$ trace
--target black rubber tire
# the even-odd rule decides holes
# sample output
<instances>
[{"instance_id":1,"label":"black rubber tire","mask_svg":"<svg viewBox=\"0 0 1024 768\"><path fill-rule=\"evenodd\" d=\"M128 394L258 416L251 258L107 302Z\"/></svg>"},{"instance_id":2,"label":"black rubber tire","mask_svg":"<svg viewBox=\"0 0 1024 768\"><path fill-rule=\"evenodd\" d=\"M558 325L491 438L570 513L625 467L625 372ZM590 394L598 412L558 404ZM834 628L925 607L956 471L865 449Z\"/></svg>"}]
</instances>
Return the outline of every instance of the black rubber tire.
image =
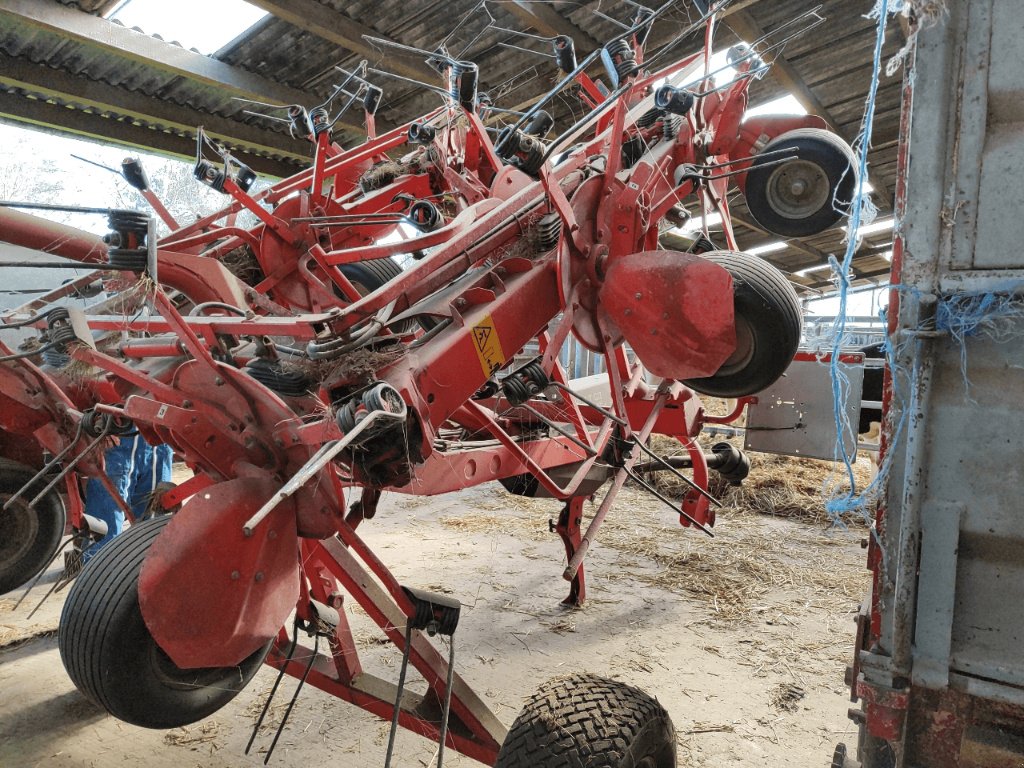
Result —
<instances>
[{"instance_id":1,"label":"black rubber tire","mask_svg":"<svg viewBox=\"0 0 1024 768\"><path fill-rule=\"evenodd\" d=\"M345 276L364 295L371 293L401 274L403 270L395 260L389 257L382 259L378 259L341 265L339 269ZM422 316L415 319L424 330L429 330L437 324L437 320L428 316ZM412 321L406 321L394 329L402 333L409 332L413 326Z\"/></svg>"},{"instance_id":2,"label":"black rubber tire","mask_svg":"<svg viewBox=\"0 0 1024 768\"><path fill-rule=\"evenodd\" d=\"M775 382L788 368L798 348L802 330L802 315L801 306L793 287L780 271L759 257L745 253L722 251L702 255L707 259L721 265L732 275L734 286L734 302L738 347L737 351L713 376L685 381L687 385L699 393L722 398L742 397L760 392Z\"/></svg>"},{"instance_id":3,"label":"black rubber tire","mask_svg":"<svg viewBox=\"0 0 1024 768\"><path fill-rule=\"evenodd\" d=\"M657 700L636 688L617 681L586 674L575 674L547 682L530 698L513 724L500 750L495 768L676 768L676 734L669 715Z\"/></svg>"},{"instance_id":4,"label":"black rubber tire","mask_svg":"<svg viewBox=\"0 0 1024 768\"><path fill-rule=\"evenodd\" d=\"M366 295L374 291L401 274L402 269L394 259L388 258L342 264L339 269L345 277Z\"/></svg>"},{"instance_id":5,"label":"black rubber tire","mask_svg":"<svg viewBox=\"0 0 1024 768\"><path fill-rule=\"evenodd\" d=\"M805 128L787 132L769 142L754 161L746 176L743 191L748 209L753 219L764 229L781 237L808 237L822 232L838 223L849 209L857 189L858 163L853 151L845 141L834 133L821 129ZM829 187L825 197L816 196L808 202L808 212L792 210L787 214L771 197L772 180L803 163L812 163L826 177ZM765 156L768 152L790 148L795 149L798 160L774 165L770 164L774 158Z\"/></svg>"},{"instance_id":6,"label":"black rubber tire","mask_svg":"<svg viewBox=\"0 0 1024 768\"><path fill-rule=\"evenodd\" d=\"M52 489L32 510L27 504L45 485L46 479L38 482L6 511L1 509L10 497L31 480L36 472L22 465L4 461L0 465L0 595L13 590L27 583L45 567L58 549L65 530L66 516L64 504L58 492Z\"/></svg>"},{"instance_id":7,"label":"black rubber tire","mask_svg":"<svg viewBox=\"0 0 1024 768\"><path fill-rule=\"evenodd\" d=\"M146 626L139 607L137 588L139 573L148 548L173 516L164 515L136 524L102 548L80 574L66 600L60 620L58 638L61 657L70 678L84 695L118 719L141 727L165 729L183 726L207 717L231 701L257 672L271 644L267 645L235 667L183 670L175 666L157 645Z\"/></svg>"}]
</instances>

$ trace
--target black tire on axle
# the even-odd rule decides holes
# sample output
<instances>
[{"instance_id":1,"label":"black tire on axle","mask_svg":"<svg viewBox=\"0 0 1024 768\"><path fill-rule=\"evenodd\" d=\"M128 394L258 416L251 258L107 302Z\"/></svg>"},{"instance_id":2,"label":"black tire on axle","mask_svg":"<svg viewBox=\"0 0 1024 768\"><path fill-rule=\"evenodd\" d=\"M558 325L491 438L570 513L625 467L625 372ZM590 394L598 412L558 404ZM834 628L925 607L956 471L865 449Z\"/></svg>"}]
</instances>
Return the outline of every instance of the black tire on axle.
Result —
<instances>
[{"instance_id":1,"label":"black tire on axle","mask_svg":"<svg viewBox=\"0 0 1024 768\"><path fill-rule=\"evenodd\" d=\"M35 475L35 471L16 463L0 461L0 595L13 590L27 583L47 565L59 546L65 530L66 516L63 502L56 490L52 490L37 503L34 508L29 507L29 502L45 485L46 479L39 481L5 511L2 506Z\"/></svg>"},{"instance_id":2,"label":"black tire on axle","mask_svg":"<svg viewBox=\"0 0 1024 768\"><path fill-rule=\"evenodd\" d=\"M838 223L848 210L857 189L857 159L849 145L840 136L823 129L805 128L787 132L769 142L754 161L746 176L743 192L750 214L763 229L782 237L808 237L819 233ZM793 151L794 159L776 164L771 164L784 155L771 156L766 153L789 149Z\"/></svg>"},{"instance_id":3,"label":"black tire on axle","mask_svg":"<svg viewBox=\"0 0 1024 768\"><path fill-rule=\"evenodd\" d=\"M495 768L676 768L676 735L670 717L657 700L636 688L623 683L588 674L575 674L547 682L530 698L513 724L500 750Z\"/></svg>"},{"instance_id":4,"label":"black tire on axle","mask_svg":"<svg viewBox=\"0 0 1024 768\"><path fill-rule=\"evenodd\" d=\"M123 721L142 727L164 729L183 726L209 716L231 701L246 685L259 668L270 646L260 649L234 667L183 670L176 666L156 643L145 624L139 607L137 588L140 570L148 548L173 516L166 515L135 524L108 544L93 558L79 576L64 605L58 635L61 658L72 681L89 699Z\"/></svg>"},{"instance_id":5,"label":"black tire on axle","mask_svg":"<svg viewBox=\"0 0 1024 768\"><path fill-rule=\"evenodd\" d=\"M745 253L721 251L702 255L725 268L733 278L735 319L737 335L737 349L713 376L685 381L687 385L699 393L722 398L742 397L760 392L775 382L786 370L796 354L802 331L802 314L799 300L791 284L780 271L759 257Z\"/></svg>"}]
</instances>

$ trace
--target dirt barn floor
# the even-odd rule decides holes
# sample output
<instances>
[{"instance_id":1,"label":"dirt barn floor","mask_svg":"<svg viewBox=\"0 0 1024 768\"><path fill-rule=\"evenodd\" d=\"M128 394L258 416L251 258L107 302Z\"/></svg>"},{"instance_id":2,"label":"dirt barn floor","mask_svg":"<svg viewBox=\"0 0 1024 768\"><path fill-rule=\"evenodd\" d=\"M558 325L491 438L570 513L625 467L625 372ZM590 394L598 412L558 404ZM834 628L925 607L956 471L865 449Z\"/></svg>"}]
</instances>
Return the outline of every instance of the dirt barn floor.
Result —
<instances>
[{"instance_id":1,"label":"dirt barn floor","mask_svg":"<svg viewBox=\"0 0 1024 768\"><path fill-rule=\"evenodd\" d=\"M801 521L721 509L713 540L679 525L668 507L627 487L587 561L590 599L583 610L560 607L568 585L560 578L565 551L547 521L559 511L555 502L511 497L496 484L434 499L386 495L377 516L360 530L403 583L455 595L465 605L457 638L457 668L509 725L526 697L545 679L581 670L618 678L656 695L673 717L678 734L680 766L825 766L837 741L853 739L842 672L852 653L855 612L868 587L862 526L838 531L820 521ZM0 767L86 766L204 767L260 765L296 681L288 677L255 744L259 754L242 754L275 673L267 666L231 704L205 721L170 732L149 731L120 723L90 704L71 684L61 664L55 632L63 591L28 621L26 605L13 612L14 594L0 599ZM383 765L388 724L307 686L301 695L270 765L369 768ZM366 669L396 680L400 659L357 605L347 605ZM437 746L404 731L398 738L395 765L409 768L431 766ZM445 766L480 765L448 751ZM48 574L27 603L34 604L57 574ZM760 474L782 472L777 463Z\"/></svg>"}]
</instances>

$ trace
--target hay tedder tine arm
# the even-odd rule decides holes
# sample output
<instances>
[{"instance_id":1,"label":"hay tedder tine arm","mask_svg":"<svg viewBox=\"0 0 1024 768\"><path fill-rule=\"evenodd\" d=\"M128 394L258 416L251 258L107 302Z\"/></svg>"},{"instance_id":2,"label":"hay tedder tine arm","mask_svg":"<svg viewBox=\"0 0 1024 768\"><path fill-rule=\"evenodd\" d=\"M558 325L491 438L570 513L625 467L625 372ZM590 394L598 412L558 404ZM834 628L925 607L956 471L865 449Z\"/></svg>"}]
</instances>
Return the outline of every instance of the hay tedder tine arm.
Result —
<instances>
[{"instance_id":1,"label":"hay tedder tine arm","mask_svg":"<svg viewBox=\"0 0 1024 768\"><path fill-rule=\"evenodd\" d=\"M405 626L413 607L391 574L372 555L361 540L350 529L341 533L349 541L348 546L336 537L317 543L306 569L320 565L329 572L359 604L400 650L405 648ZM493 764L508 731L479 695L456 673L452 685L452 728L448 731L446 744L459 752L489 765ZM338 672L332 659L321 654L313 664L306 683L365 709L387 721L394 713L398 685L364 672L347 681ZM420 631L415 631L411 640L410 661L427 681L438 703L443 700L449 669L448 662ZM407 691L400 702L399 723L404 727L428 738L437 739L440 724L434 702ZM293 659L288 662L281 653L272 653L267 662L298 678L308 666ZM359 656L350 633L338 633L335 653L350 658ZM382 586L359 560L367 563L388 588ZM294 657L305 658L302 651Z\"/></svg>"}]
</instances>

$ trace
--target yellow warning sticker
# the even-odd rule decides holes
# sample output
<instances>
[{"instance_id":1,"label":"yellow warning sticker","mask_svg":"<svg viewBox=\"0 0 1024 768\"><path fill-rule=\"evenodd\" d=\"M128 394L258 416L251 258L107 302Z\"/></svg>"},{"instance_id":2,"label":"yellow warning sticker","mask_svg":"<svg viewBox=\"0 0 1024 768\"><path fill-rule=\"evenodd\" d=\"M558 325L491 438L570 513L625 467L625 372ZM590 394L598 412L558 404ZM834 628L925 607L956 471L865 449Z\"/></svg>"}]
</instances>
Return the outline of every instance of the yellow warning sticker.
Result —
<instances>
[{"instance_id":1,"label":"yellow warning sticker","mask_svg":"<svg viewBox=\"0 0 1024 768\"><path fill-rule=\"evenodd\" d=\"M487 315L481 322L471 328L473 342L485 375L489 377L503 365L505 361L499 338L491 317Z\"/></svg>"}]
</instances>

